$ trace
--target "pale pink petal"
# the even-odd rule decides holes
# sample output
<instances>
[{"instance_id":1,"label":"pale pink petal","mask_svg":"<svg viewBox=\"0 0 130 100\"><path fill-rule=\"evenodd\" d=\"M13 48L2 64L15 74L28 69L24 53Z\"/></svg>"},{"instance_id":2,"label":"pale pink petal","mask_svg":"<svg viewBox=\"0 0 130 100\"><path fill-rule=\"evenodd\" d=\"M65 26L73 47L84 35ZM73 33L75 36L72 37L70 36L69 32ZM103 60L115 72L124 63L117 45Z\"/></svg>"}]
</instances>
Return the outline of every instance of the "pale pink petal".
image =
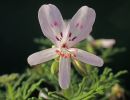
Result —
<instances>
[{"instance_id":1,"label":"pale pink petal","mask_svg":"<svg viewBox=\"0 0 130 100\"><path fill-rule=\"evenodd\" d=\"M69 24L70 20L70 19L66 20L64 20L65 25L66 29Z\"/></svg>"},{"instance_id":2,"label":"pale pink petal","mask_svg":"<svg viewBox=\"0 0 130 100\"><path fill-rule=\"evenodd\" d=\"M40 25L43 32L46 37L48 37L55 45L59 44L56 42L58 42L56 38L56 37L60 35L63 30L64 26L64 22L61 14L59 10L55 5L49 4L47 5L42 5L40 9L39 8L38 16ZM58 38L60 38L59 36Z\"/></svg>"},{"instance_id":3,"label":"pale pink petal","mask_svg":"<svg viewBox=\"0 0 130 100\"><path fill-rule=\"evenodd\" d=\"M87 52L83 50L79 49L76 50L76 48L70 48L69 51L74 52L75 56L74 58L80 60L82 62L92 65L100 67L103 66L103 62L104 63L102 59L99 57L93 54Z\"/></svg>"},{"instance_id":4,"label":"pale pink petal","mask_svg":"<svg viewBox=\"0 0 130 100\"><path fill-rule=\"evenodd\" d=\"M100 42L102 47L106 48L110 48L111 47L116 43L115 39L99 39Z\"/></svg>"},{"instance_id":5,"label":"pale pink petal","mask_svg":"<svg viewBox=\"0 0 130 100\"><path fill-rule=\"evenodd\" d=\"M70 25L69 28L68 36L69 44L68 42L69 47L71 47L82 40L86 38L92 30L92 27L94 23L96 15L95 11L93 9L86 6L84 6L80 8L77 12L72 19L69 24ZM71 37L70 35L71 33Z\"/></svg>"},{"instance_id":6,"label":"pale pink petal","mask_svg":"<svg viewBox=\"0 0 130 100\"><path fill-rule=\"evenodd\" d=\"M59 64L59 83L61 88L64 89L65 89L69 88L70 80L70 69L71 71L70 63L70 59L68 58L62 58L61 56Z\"/></svg>"},{"instance_id":7,"label":"pale pink petal","mask_svg":"<svg viewBox=\"0 0 130 100\"><path fill-rule=\"evenodd\" d=\"M93 46L101 47L106 48L111 48L116 42L116 40L114 39L99 39L95 40L92 40L91 42Z\"/></svg>"},{"instance_id":8,"label":"pale pink petal","mask_svg":"<svg viewBox=\"0 0 130 100\"><path fill-rule=\"evenodd\" d=\"M56 53L56 49L58 48L51 48L49 49L43 50L35 53L29 56L27 60L30 65L35 65L40 64L44 62L48 61L57 57L58 55Z\"/></svg>"}]
</instances>

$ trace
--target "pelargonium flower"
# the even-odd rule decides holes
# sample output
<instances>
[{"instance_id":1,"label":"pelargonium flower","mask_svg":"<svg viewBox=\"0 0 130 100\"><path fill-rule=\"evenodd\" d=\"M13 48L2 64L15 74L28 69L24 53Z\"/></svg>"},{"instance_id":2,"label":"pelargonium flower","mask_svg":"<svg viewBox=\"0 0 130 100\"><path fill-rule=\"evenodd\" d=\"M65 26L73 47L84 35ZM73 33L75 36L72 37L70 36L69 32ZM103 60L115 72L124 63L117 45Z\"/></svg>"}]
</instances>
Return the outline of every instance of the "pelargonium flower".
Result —
<instances>
[{"instance_id":1,"label":"pelargonium flower","mask_svg":"<svg viewBox=\"0 0 130 100\"><path fill-rule=\"evenodd\" d=\"M94 40L93 39L92 44L95 46L106 48L110 48L113 47L113 46L116 42L116 40L114 39L96 39L98 40Z\"/></svg>"},{"instance_id":2,"label":"pelargonium flower","mask_svg":"<svg viewBox=\"0 0 130 100\"><path fill-rule=\"evenodd\" d=\"M48 38L54 43L55 47L40 51L33 54L28 57L28 62L31 66L46 62L57 57L59 57L59 72L58 76L59 84L62 89L66 89L69 87L70 81L71 60L72 59L78 60L85 63L101 67L103 64L103 60L99 57L93 54L91 54L87 52L77 48L73 48L73 46L79 42L87 37L92 30L92 27L95 20L95 15L96 17L95 11L87 6L82 6L73 17L68 24L65 24L65 23L59 10L55 5L49 4L47 5L42 5L40 9L39 10L38 15L39 21L42 31L47 38Z\"/></svg>"},{"instance_id":3,"label":"pelargonium flower","mask_svg":"<svg viewBox=\"0 0 130 100\"><path fill-rule=\"evenodd\" d=\"M116 40L114 39L94 39L90 34L87 38L87 39L93 46L98 47L109 48L114 47L112 46L116 44Z\"/></svg>"}]
</instances>

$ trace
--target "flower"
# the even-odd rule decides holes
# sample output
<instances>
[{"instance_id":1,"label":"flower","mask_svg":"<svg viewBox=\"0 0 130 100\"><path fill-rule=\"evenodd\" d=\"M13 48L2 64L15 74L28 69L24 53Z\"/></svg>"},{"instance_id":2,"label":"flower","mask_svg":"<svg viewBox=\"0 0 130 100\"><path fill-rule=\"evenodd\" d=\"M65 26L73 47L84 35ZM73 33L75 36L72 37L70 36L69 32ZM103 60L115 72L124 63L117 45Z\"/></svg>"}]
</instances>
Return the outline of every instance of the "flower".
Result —
<instances>
[{"instance_id":1,"label":"flower","mask_svg":"<svg viewBox=\"0 0 130 100\"><path fill-rule=\"evenodd\" d=\"M39 10L38 15L39 21L42 31L47 38L48 38L54 43L55 47L37 52L29 56L27 60L28 60L28 62L31 66L35 65L48 61L57 57L60 56L59 61L59 84L62 89L66 89L69 87L70 81L71 59L71 58L82 62L87 63L92 65L101 67L103 64L103 60L99 57L77 48L72 48L72 46L73 46L79 42L87 37L92 30L92 27L95 20L95 16L96 16L95 12L93 9L86 6L81 7L73 17L71 20L68 24L65 24L61 14L59 10L55 5L49 4L47 5L42 5L40 9Z\"/></svg>"},{"instance_id":2,"label":"flower","mask_svg":"<svg viewBox=\"0 0 130 100\"><path fill-rule=\"evenodd\" d=\"M112 88L112 95L116 96L118 98L124 97L124 93L125 91L119 84L115 84Z\"/></svg>"},{"instance_id":3,"label":"flower","mask_svg":"<svg viewBox=\"0 0 130 100\"><path fill-rule=\"evenodd\" d=\"M94 39L90 34L87 38L87 39L93 46L98 47L109 48L114 47L112 46L116 44L116 40L114 39Z\"/></svg>"},{"instance_id":4,"label":"flower","mask_svg":"<svg viewBox=\"0 0 130 100\"><path fill-rule=\"evenodd\" d=\"M112 46L116 43L115 39L96 39L98 40L94 40L93 39L92 44L95 46L106 48L109 48L114 47Z\"/></svg>"}]
</instances>

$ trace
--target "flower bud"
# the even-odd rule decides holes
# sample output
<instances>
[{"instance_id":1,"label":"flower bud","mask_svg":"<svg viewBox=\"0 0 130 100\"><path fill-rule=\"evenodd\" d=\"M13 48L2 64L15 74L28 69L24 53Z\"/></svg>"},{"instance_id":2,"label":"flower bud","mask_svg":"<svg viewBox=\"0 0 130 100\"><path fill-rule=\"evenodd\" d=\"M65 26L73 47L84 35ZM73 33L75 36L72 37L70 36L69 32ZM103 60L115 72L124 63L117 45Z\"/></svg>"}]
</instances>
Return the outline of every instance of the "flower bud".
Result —
<instances>
[{"instance_id":1,"label":"flower bud","mask_svg":"<svg viewBox=\"0 0 130 100\"><path fill-rule=\"evenodd\" d=\"M111 47L116 43L115 39L97 39L99 40L94 40L92 43L94 46L106 48L110 48Z\"/></svg>"},{"instance_id":2,"label":"flower bud","mask_svg":"<svg viewBox=\"0 0 130 100\"><path fill-rule=\"evenodd\" d=\"M58 72L59 62L55 60L55 62L54 60L51 66L51 73L53 74L57 74Z\"/></svg>"},{"instance_id":3,"label":"flower bud","mask_svg":"<svg viewBox=\"0 0 130 100\"><path fill-rule=\"evenodd\" d=\"M85 64L82 63L82 62L75 60L73 60L73 64L76 69L79 73L80 74L83 76L86 76L87 72L87 70Z\"/></svg>"},{"instance_id":4,"label":"flower bud","mask_svg":"<svg viewBox=\"0 0 130 100\"><path fill-rule=\"evenodd\" d=\"M115 84L112 88L112 94L119 98L121 98L124 94L124 90L119 84Z\"/></svg>"}]
</instances>

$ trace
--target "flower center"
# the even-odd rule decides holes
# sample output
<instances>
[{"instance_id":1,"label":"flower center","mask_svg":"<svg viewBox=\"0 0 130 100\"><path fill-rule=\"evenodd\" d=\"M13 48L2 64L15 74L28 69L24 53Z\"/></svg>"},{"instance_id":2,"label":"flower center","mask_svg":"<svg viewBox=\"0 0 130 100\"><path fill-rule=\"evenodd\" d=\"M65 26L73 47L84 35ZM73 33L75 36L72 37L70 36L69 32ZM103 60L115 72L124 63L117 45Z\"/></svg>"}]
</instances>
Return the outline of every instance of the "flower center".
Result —
<instances>
[{"instance_id":1,"label":"flower center","mask_svg":"<svg viewBox=\"0 0 130 100\"><path fill-rule=\"evenodd\" d=\"M62 44L61 48L62 47L63 48L68 48L67 44L66 43Z\"/></svg>"},{"instance_id":2,"label":"flower center","mask_svg":"<svg viewBox=\"0 0 130 100\"><path fill-rule=\"evenodd\" d=\"M66 48L61 48L60 50L56 50L56 53L60 56L64 58L68 58L72 57L75 58L76 57L76 53L74 53L70 51Z\"/></svg>"},{"instance_id":3,"label":"flower center","mask_svg":"<svg viewBox=\"0 0 130 100\"><path fill-rule=\"evenodd\" d=\"M64 58L70 58L71 57L71 53L66 50L67 49L64 49L60 50L56 50L56 53L60 56Z\"/></svg>"}]
</instances>

